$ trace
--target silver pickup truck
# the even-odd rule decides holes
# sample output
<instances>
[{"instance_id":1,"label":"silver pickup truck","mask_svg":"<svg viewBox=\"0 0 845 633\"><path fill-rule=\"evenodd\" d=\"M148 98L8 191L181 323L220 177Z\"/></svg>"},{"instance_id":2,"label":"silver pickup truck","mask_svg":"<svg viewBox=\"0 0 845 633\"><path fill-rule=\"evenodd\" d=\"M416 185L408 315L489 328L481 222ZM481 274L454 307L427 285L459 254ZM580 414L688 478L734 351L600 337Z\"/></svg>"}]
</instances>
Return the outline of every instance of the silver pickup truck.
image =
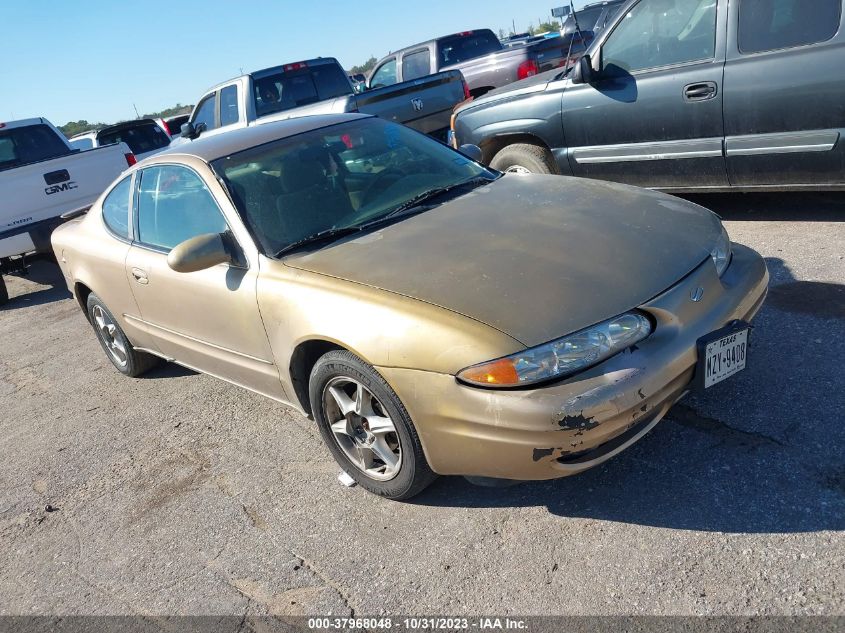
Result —
<instances>
[{"instance_id":1,"label":"silver pickup truck","mask_svg":"<svg viewBox=\"0 0 845 633\"><path fill-rule=\"evenodd\" d=\"M272 121L315 114L357 112L372 114L391 121L400 123L445 141L454 107L470 96L460 71L449 71L380 89L376 89L356 94L347 74L335 58L319 58L265 69L240 76L210 88L197 103L188 123L183 125L181 136L186 140Z\"/></svg>"}]
</instances>

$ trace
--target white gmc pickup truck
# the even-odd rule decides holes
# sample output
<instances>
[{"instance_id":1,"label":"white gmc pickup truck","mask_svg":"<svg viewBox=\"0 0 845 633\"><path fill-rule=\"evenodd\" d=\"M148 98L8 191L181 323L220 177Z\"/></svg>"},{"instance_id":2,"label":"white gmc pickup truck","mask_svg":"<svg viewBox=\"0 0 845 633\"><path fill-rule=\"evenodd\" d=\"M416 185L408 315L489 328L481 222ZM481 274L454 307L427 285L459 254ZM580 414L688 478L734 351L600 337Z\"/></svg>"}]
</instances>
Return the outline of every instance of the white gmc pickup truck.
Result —
<instances>
[{"instance_id":1,"label":"white gmc pickup truck","mask_svg":"<svg viewBox=\"0 0 845 633\"><path fill-rule=\"evenodd\" d=\"M25 255L33 253L51 253L50 236L52 230L71 215L87 210L111 182L130 165L135 164L135 157L124 142L82 152L72 148L65 137L53 125L42 117L4 123L0 121L0 306L9 299L2 275L9 272L25 270Z\"/></svg>"}]
</instances>

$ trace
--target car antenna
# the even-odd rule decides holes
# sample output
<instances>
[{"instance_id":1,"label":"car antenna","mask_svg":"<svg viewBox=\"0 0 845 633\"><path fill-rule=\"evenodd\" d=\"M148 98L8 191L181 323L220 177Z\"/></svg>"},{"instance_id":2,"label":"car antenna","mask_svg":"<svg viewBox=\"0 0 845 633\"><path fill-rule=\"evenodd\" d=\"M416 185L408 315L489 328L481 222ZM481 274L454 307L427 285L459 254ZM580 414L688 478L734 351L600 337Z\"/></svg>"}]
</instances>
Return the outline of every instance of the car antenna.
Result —
<instances>
[{"instance_id":1,"label":"car antenna","mask_svg":"<svg viewBox=\"0 0 845 633\"><path fill-rule=\"evenodd\" d=\"M571 14L573 18L578 36L583 45L584 42L584 38L579 25L578 21L577 14L574 8L573 0L569 0L569 5L571 10ZM570 61L572 48L573 47L574 37L570 37L569 48L567 54L567 63Z\"/></svg>"}]
</instances>

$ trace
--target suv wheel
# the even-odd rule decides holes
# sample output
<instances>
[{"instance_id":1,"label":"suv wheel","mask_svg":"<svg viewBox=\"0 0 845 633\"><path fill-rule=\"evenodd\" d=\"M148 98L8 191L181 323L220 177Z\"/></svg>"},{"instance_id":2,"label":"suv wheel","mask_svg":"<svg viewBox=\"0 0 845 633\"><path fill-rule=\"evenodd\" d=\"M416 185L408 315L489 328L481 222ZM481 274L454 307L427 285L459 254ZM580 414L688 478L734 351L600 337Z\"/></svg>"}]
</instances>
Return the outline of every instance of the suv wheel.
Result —
<instances>
[{"instance_id":1,"label":"suv wheel","mask_svg":"<svg viewBox=\"0 0 845 633\"><path fill-rule=\"evenodd\" d=\"M552 156L548 149L537 145L525 144L513 144L505 147L496 154L490 163L491 168L507 173L528 174L556 174L557 170Z\"/></svg>"}]
</instances>

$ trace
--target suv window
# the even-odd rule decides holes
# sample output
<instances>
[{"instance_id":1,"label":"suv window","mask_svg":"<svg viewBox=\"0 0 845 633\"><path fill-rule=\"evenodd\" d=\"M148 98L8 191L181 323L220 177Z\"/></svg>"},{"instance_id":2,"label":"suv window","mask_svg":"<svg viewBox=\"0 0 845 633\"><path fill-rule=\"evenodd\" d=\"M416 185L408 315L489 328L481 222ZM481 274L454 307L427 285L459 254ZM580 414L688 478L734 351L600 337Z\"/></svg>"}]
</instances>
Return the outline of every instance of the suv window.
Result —
<instances>
[{"instance_id":1,"label":"suv window","mask_svg":"<svg viewBox=\"0 0 845 633\"><path fill-rule=\"evenodd\" d=\"M814 0L811 4L804 0L741 0L739 7L739 48L742 53L753 53L818 43L831 39L838 31L841 18L841 0Z\"/></svg>"},{"instance_id":2,"label":"suv window","mask_svg":"<svg viewBox=\"0 0 845 633\"><path fill-rule=\"evenodd\" d=\"M629 73L647 69L711 59L715 56L716 25L717 9L715 0L643 0L629 11L617 25L602 48L602 61L604 69L609 75Z\"/></svg>"},{"instance_id":3,"label":"suv window","mask_svg":"<svg viewBox=\"0 0 845 633\"><path fill-rule=\"evenodd\" d=\"M430 71L430 58L428 49L421 50L412 52L404 55L402 62L402 75L403 81L408 81L431 74Z\"/></svg>"},{"instance_id":4,"label":"suv window","mask_svg":"<svg viewBox=\"0 0 845 633\"><path fill-rule=\"evenodd\" d=\"M99 145L106 145L121 142L125 142L133 153L137 155L142 154L164 148L170 144L170 138L159 125L152 121L112 130L106 128L98 134Z\"/></svg>"},{"instance_id":5,"label":"suv window","mask_svg":"<svg viewBox=\"0 0 845 633\"><path fill-rule=\"evenodd\" d=\"M129 207L131 176L127 176L114 187L104 200L102 206L102 212L103 220L107 227L116 235L122 238L129 239Z\"/></svg>"},{"instance_id":6,"label":"suv window","mask_svg":"<svg viewBox=\"0 0 845 633\"><path fill-rule=\"evenodd\" d=\"M371 87L389 86L397 83L397 63L396 58L392 58L379 67L374 74L370 83Z\"/></svg>"},{"instance_id":7,"label":"suv window","mask_svg":"<svg viewBox=\"0 0 845 633\"><path fill-rule=\"evenodd\" d=\"M37 124L29 126L0 130L0 170L54 158L72 153L70 148L65 144L49 126L42 124Z\"/></svg>"},{"instance_id":8,"label":"suv window","mask_svg":"<svg viewBox=\"0 0 845 633\"><path fill-rule=\"evenodd\" d=\"M223 232L227 230L227 224L213 197L197 174L185 167L173 165L164 165L145 169L140 172L140 183L138 187L138 241L148 245L169 250L185 240L202 234Z\"/></svg>"},{"instance_id":9,"label":"suv window","mask_svg":"<svg viewBox=\"0 0 845 633\"><path fill-rule=\"evenodd\" d=\"M209 95L202 100L197 108L195 117L193 123L195 127L201 123L206 124L206 130L211 130L215 128L215 114L216 92Z\"/></svg>"},{"instance_id":10,"label":"suv window","mask_svg":"<svg viewBox=\"0 0 845 633\"><path fill-rule=\"evenodd\" d=\"M220 125L224 126L237 123L239 119L239 115L237 99L237 86L232 85L223 88L220 92Z\"/></svg>"}]
</instances>

